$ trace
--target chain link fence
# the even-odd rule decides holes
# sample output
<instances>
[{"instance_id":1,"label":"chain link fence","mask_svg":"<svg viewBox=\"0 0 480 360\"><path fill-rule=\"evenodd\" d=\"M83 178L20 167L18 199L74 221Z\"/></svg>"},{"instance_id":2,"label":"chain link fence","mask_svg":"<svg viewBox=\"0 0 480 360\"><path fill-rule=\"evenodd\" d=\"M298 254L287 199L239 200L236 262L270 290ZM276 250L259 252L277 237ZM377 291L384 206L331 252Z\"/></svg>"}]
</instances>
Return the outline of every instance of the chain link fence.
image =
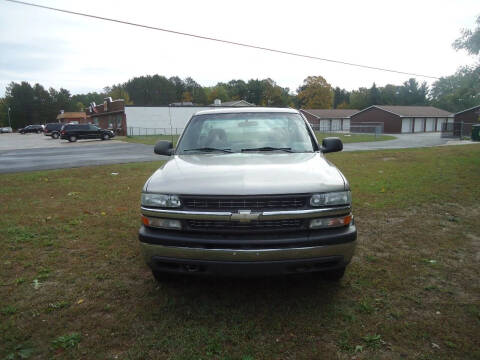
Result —
<instances>
[{"instance_id":1,"label":"chain link fence","mask_svg":"<svg viewBox=\"0 0 480 360\"><path fill-rule=\"evenodd\" d=\"M312 128L315 132L321 133L332 134L348 134L352 135L359 134L368 134L373 135L376 137L383 134L384 130L383 123L373 123L368 122L362 123L343 123L343 124L331 121L333 122L325 124L310 124Z\"/></svg>"},{"instance_id":2,"label":"chain link fence","mask_svg":"<svg viewBox=\"0 0 480 360\"><path fill-rule=\"evenodd\" d=\"M355 134L372 134L376 137L381 135L384 134L384 124L382 123L369 123L366 122L362 123L355 123L350 125L350 133Z\"/></svg>"},{"instance_id":3,"label":"chain link fence","mask_svg":"<svg viewBox=\"0 0 480 360\"><path fill-rule=\"evenodd\" d=\"M476 123L455 122L451 123L442 123L441 136L443 138L460 138L458 139L466 138L470 138L472 133L472 126Z\"/></svg>"},{"instance_id":4,"label":"chain link fence","mask_svg":"<svg viewBox=\"0 0 480 360\"><path fill-rule=\"evenodd\" d=\"M127 127L127 136L133 137L134 136L146 136L167 135L180 135L183 130L183 128L153 128L133 127Z\"/></svg>"},{"instance_id":5,"label":"chain link fence","mask_svg":"<svg viewBox=\"0 0 480 360\"><path fill-rule=\"evenodd\" d=\"M373 135L376 137L382 135L384 132L383 123L366 123L342 124L333 122L327 125L321 124L311 124L312 129L316 132L330 134L349 134L353 135L360 134L366 134ZM155 128L133 127L127 127L127 136L133 137L136 136L149 136L172 135L180 135L184 128Z\"/></svg>"}]
</instances>

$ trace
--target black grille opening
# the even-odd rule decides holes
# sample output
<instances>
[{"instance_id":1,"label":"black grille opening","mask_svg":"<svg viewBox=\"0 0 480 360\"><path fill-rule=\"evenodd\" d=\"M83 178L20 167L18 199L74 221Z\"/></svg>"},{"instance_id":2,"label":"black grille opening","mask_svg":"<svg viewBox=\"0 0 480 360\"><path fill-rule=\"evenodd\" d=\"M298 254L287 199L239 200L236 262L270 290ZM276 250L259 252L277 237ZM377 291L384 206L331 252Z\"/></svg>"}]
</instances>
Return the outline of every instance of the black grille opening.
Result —
<instances>
[{"instance_id":1,"label":"black grille opening","mask_svg":"<svg viewBox=\"0 0 480 360\"><path fill-rule=\"evenodd\" d=\"M188 227L193 230L206 231L216 231L220 232L225 231L240 231L283 230L293 230L302 229L304 224L304 219L288 219L286 220L257 221L244 222L209 220L187 220Z\"/></svg>"},{"instance_id":2,"label":"black grille opening","mask_svg":"<svg viewBox=\"0 0 480 360\"><path fill-rule=\"evenodd\" d=\"M339 265L342 259L339 257L337 257L327 261L322 261L313 263L309 263L301 265L295 265L287 267L287 271L291 272L292 273L299 273L317 271L319 270L331 268Z\"/></svg>"},{"instance_id":3,"label":"black grille opening","mask_svg":"<svg viewBox=\"0 0 480 360\"><path fill-rule=\"evenodd\" d=\"M305 208L309 197L299 195L301 196L265 196L243 197L228 197L222 196L214 197L192 196L185 196L181 198L183 206L188 209L209 210L236 210L240 209L257 210L291 209Z\"/></svg>"}]
</instances>

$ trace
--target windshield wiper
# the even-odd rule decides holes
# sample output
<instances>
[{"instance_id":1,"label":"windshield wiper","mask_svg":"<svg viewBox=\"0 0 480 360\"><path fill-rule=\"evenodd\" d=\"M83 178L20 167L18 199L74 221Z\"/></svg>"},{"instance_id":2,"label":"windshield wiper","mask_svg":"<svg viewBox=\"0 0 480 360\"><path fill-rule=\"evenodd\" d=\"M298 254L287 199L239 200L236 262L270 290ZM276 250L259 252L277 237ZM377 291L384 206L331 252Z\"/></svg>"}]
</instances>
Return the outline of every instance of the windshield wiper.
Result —
<instances>
[{"instance_id":1,"label":"windshield wiper","mask_svg":"<svg viewBox=\"0 0 480 360\"><path fill-rule=\"evenodd\" d=\"M186 152L191 151L196 151L211 152L218 151L228 153L232 153L231 149L227 148L225 149L209 147L202 147L204 148L200 148L186 149L182 151Z\"/></svg>"},{"instance_id":2,"label":"windshield wiper","mask_svg":"<svg viewBox=\"0 0 480 360\"><path fill-rule=\"evenodd\" d=\"M278 151L293 152L290 147L273 147L265 146L267 147L249 148L244 149L240 150L243 152L256 151Z\"/></svg>"}]
</instances>

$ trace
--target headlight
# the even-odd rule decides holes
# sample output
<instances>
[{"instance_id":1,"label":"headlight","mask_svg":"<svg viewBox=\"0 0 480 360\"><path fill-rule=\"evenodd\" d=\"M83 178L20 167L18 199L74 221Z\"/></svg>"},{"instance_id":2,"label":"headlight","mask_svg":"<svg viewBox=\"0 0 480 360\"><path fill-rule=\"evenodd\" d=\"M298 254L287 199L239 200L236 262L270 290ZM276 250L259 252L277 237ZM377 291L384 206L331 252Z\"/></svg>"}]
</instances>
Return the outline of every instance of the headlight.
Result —
<instances>
[{"instance_id":1,"label":"headlight","mask_svg":"<svg viewBox=\"0 0 480 360\"><path fill-rule=\"evenodd\" d=\"M149 193L142 193L141 202L142 206L166 207L175 208L181 206L181 202L178 196L176 195L155 194Z\"/></svg>"},{"instance_id":2,"label":"headlight","mask_svg":"<svg viewBox=\"0 0 480 360\"><path fill-rule=\"evenodd\" d=\"M316 194L313 195L310 200L310 205L315 207L319 206L334 205L344 205L351 204L351 191L343 191L341 192L335 192Z\"/></svg>"}]
</instances>

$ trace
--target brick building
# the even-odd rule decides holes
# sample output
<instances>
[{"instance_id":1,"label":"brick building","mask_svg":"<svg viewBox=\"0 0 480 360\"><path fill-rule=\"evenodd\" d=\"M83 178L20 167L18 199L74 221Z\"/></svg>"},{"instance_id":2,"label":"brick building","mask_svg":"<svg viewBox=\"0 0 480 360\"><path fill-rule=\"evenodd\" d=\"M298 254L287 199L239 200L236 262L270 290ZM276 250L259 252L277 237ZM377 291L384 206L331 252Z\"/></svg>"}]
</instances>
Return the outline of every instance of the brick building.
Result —
<instances>
[{"instance_id":1,"label":"brick building","mask_svg":"<svg viewBox=\"0 0 480 360\"><path fill-rule=\"evenodd\" d=\"M399 106L373 105L350 116L350 125L370 123L382 124L385 133L406 133L429 132L441 131L443 123L453 123L453 114L447 111L430 106Z\"/></svg>"},{"instance_id":2,"label":"brick building","mask_svg":"<svg viewBox=\"0 0 480 360\"><path fill-rule=\"evenodd\" d=\"M92 103L87 109L86 113L87 117L86 122L94 124L103 129L109 129L115 132L116 134L125 136L127 132L127 127L125 111L125 101L122 99L113 100L109 97L104 99L103 104L99 105Z\"/></svg>"},{"instance_id":3,"label":"brick building","mask_svg":"<svg viewBox=\"0 0 480 360\"><path fill-rule=\"evenodd\" d=\"M87 117L85 112L63 112L63 111L59 114L58 114L56 118L58 122L65 123L84 123L87 121Z\"/></svg>"},{"instance_id":4,"label":"brick building","mask_svg":"<svg viewBox=\"0 0 480 360\"><path fill-rule=\"evenodd\" d=\"M313 130L326 131L348 131L350 128L350 116L358 112L360 110L352 109L299 109L302 113L307 119L312 126Z\"/></svg>"},{"instance_id":5,"label":"brick building","mask_svg":"<svg viewBox=\"0 0 480 360\"><path fill-rule=\"evenodd\" d=\"M468 137L471 133L473 123L474 124L480 124L480 105L476 106L459 112L454 115L454 123L456 124L456 128Z\"/></svg>"}]
</instances>

